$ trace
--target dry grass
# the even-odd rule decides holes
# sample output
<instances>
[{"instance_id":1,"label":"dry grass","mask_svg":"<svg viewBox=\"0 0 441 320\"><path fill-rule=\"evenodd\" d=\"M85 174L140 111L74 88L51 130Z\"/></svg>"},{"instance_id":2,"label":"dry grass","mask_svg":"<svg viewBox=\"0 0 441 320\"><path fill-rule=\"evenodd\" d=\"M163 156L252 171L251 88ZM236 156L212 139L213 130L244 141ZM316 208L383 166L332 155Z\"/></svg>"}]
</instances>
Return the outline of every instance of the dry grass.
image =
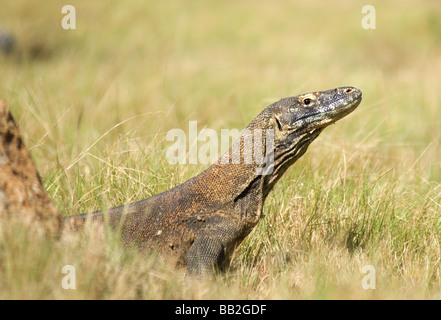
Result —
<instances>
[{"instance_id":1,"label":"dry grass","mask_svg":"<svg viewBox=\"0 0 441 320\"><path fill-rule=\"evenodd\" d=\"M322 2L295 4L291 2L216 1L136 1L76 2L77 30L61 29L61 4L54 0L45 0L32 7L25 1L11 1L1 6L0 23L17 37L17 48L13 55L0 57L0 95L8 101L53 200L65 215L91 210L141 199L179 184L204 169L203 165L169 165L165 159L167 131L172 128L188 129L188 120L197 120L200 128L242 128L265 106L281 97L345 85L353 85L363 90L364 101L353 114L325 131L278 184L265 205L266 216L236 252L229 272L212 280L194 281L161 261L122 250L110 232L98 233L92 229L83 234L69 235L55 242L15 222L10 226L0 221L0 298L83 299L204 299L380 298L440 298L441 167L440 128L441 93L439 89L441 42L440 5L435 1L400 2L399 8L393 1L374 2L377 12L377 30L361 29L361 4L339 1L326 5ZM76 290L63 290L61 268L67 264L76 266L77 286ZM376 290L364 290L361 285L364 265L373 265L376 271Z\"/></svg>"}]
</instances>

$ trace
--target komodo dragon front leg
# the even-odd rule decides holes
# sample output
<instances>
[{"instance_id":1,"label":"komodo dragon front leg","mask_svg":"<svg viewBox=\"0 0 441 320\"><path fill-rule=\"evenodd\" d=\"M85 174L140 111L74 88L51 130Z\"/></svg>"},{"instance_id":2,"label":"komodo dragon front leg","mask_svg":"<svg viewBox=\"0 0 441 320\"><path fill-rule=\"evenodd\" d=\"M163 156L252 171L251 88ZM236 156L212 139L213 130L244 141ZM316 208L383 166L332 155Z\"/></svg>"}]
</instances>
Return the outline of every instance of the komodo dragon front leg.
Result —
<instances>
[{"instance_id":1,"label":"komodo dragon front leg","mask_svg":"<svg viewBox=\"0 0 441 320\"><path fill-rule=\"evenodd\" d=\"M247 229L241 226L241 222L236 219L231 219L231 216L221 211L210 215L208 219L204 221L205 227L200 228L195 235L195 238L185 255L185 263L189 271L194 274L211 274L215 269L224 270L227 266L228 259L236 247L246 235L243 231Z\"/></svg>"},{"instance_id":2,"label":"komodo dragon front leg","mask_svg":"<svg viewBox=\"0 0 441 320\"><path fill-rule=\"evenodd\" d=\"M274 185L287 169L305 153L311 142L317 138L324 128L347 115L361 103L362 92L354 87L341 87L334 89L309 93L282 99L264 109L246 128L228 151L213 165L195 177L172 189L141 201L106 210L111 225L118 228L126 245L135 245L142 248L176 256L179 264L185 265L190 272L199 274L209 273L229 263L231 253L249 233L262 216L262 210L264 202ZM102 211L77 216L71 219L78 225L89 216L96 220L104 220ZM262 156L259 160L248 155L257 155Z\"/></svg>"}]
</instances>

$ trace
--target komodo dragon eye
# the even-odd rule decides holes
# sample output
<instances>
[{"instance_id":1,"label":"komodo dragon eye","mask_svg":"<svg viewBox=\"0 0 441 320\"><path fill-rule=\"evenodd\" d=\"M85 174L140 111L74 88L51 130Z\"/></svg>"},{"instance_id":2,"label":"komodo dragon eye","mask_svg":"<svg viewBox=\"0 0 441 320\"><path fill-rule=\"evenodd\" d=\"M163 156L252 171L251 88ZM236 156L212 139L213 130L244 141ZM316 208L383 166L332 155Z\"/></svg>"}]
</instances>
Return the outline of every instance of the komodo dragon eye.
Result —
<instances>
[{"instance_id":1,"label":"komodo dragon eye","mask_svg":"<svg viewBox=\"0 0 441 320\"><path fill-rule=\"evenodd\" d=\"M303 102L305 105L309 105L311 103L311 99L307 98L306 97L303 101Z\"/></svg>"}]
</instances>

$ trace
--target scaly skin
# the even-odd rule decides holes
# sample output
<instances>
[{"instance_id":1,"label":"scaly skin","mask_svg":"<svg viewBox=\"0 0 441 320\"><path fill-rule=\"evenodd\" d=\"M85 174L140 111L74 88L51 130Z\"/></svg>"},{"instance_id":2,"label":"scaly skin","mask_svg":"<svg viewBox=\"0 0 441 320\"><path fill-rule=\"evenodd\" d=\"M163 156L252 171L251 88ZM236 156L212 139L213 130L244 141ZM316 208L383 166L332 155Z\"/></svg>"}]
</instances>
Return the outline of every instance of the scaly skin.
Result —
<instances>
[{"instance_id":1,"label":"scaly skin","mask_svg":"<svg viewBox=\"0 0 441 320\"><path fill-rule=\"evenodd\" d=\"M122 239L126 245L135 245L143 249L157 251L162 254L175 256L179 264L186 266L191 273L200 274L210 274L216 269L221 269L228 264L233 251L249 233L261 218L264 201L276 182L293 163L305 153L310 143L317 138L324 128L342 118L354 110L361 101L361 90L351 87L343 87L325 91L309 93L279 100L266 108L253 120L228 152L221 157L219 161L195 177L174 188L141 201L106 210L110 224L121 231ZM248 162L243 154L249 151L247 140L256 129L262 130L262 156L266 156L268 161L261 164L254 160ZM95 220L103 220L103 212L97 212L75 216L74 223L80 225L88 216ZM273 139L273 144L265 144Z\"/></svg>"}]
</instances>

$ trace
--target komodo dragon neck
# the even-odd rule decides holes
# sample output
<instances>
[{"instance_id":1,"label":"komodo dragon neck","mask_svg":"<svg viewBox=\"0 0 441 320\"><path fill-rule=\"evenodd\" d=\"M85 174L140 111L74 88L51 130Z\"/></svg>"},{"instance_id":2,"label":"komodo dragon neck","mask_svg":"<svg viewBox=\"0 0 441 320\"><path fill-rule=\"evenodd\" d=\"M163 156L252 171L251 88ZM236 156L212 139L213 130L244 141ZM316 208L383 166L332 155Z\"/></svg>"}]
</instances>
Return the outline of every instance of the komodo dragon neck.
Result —
<instances>
[{"instance_id":1,"label":"komodo dragon neck","mask_svg":"<svg viewBox=\"0 0 441 320\"><path fill-rule=\"evenodd\" d=\"M361 90L351 87L344 87L330 90L310 93L283 99L265 108L246 128L228 151L217 162L195 177L167 191L137 202L106 210L111 225L121 227L122 236L126 244L135 244L142 248L148 248L167 253L174 253L178 258L178 262L188 267L190 271L198 273L209 273L213 268L219 268L228 261L232 251L251 230L261 217L264 201L277 181L292 164L305 153L311 142L318 137L325 127L352 112L361 101ZM92 218L100 220L103 216L103 212L94 212ZM81 221L88 215L81 215Z\"/></svg>"}]
</instances>

